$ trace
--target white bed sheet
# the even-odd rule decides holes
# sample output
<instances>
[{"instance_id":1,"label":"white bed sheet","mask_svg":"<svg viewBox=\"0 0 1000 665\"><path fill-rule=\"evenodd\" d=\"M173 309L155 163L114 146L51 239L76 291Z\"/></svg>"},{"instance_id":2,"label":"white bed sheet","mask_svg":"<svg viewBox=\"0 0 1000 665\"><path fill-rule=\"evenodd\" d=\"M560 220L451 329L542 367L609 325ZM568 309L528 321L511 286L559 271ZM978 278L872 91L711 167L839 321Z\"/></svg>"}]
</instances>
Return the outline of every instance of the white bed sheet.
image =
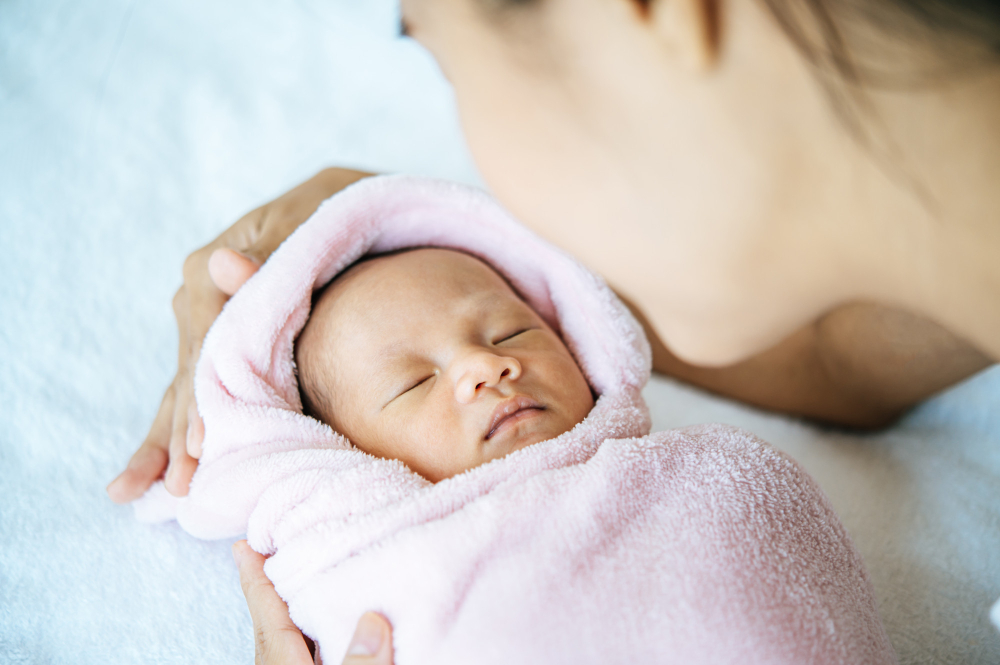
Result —
<instances>
[{"instance_id":1,"label":"white bed sheet","mask_svg":"<svg viewBox=\"0 0 1000 665\"><path fill-rule=\"evenodd\" d=\"M145 526L106 499L103 489L141 440L174 368L176 336L169 304L184 256L244 213L329 164L478 181L462 142L448 87L420 47L395 37L396 7L390 0L236 0L152 2L133 0L3 0L0 17L0 663L252 663L251 628L227 544L195 541L173 525ZM828 492L869 565L886 627L903 663L1000 663L1000 634L989 625L988 607L1000 594L1000 370L994 368L929 402L887 433L863 437L828 431L741 407L666 380L655 380L647 391L657 428L719 420L748 428L798 458Z\"/></svg>"}]
</instances>

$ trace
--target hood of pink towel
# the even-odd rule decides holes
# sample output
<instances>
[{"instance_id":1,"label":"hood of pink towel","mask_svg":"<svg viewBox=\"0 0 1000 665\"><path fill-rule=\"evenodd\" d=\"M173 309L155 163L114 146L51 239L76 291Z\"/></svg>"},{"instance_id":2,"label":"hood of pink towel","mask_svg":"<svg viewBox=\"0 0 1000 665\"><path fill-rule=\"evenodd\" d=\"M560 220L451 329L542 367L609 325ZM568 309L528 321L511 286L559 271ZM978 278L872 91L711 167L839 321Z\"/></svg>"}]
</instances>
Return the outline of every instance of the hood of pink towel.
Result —
<instances>
[{"instance_id":1,"label":"hood of pink towel","mask_svg":"<svg viewBox=\"0 0 1000 665\"><path fill-rule=\"evenodd\" d=\"M245 535L254 550L271 555L264 567L298 627L315 640L326 660L341 657L360 613L374 608L392 621L396 663L575 663L588 662L765 663L891 663L895 660L881 625L861 559L819 488L792 461L745 432L718 425L648 435L651 420L640 393L650 372L650 351L638 323L604 283L572 258L525 230L481 191L449 183L404 177L379 177L360 182L327 201L228 303L207 337L196 373L196 394L206 430L202 456L187 497L169 504L183 529L204 539ZM565 339L599 399L587 417L572 430L440 482L431 484L401 463L369 456L321 422L302 414L293 360L294 340L309 316L312 292L363 255L419 246L455 248L480 257L500 272Z\"/></svg>"},{"instance_id":2,"label":"hood of pink towel","mask_svg":"<svg viewBox=\"0 0 1000 665\"><path fill-rule=\"evenodd\" d=\"M188 496L176 503L176 518L187 531L202 538L230 537L247 532L249 518L265 491L273 491L282 475L301 477L305 468L339 475L343 496L329 498L347 512L377 509L431 485L398 462L376 459L354 448L349 441L326 425L303 414L294 363L294 341L309 317L312 293L364 255L422 246L453 248L480 257L508 279L518 292L565 340L599 399L588 417L572 431L446 481L452 501L470 500L509 478L586 460L605 439L645 436L651 424L640 392L650 376L650 349L640 326L606 283L571 257L526 229L481 190L449 182L404 176L381 176L360 181L323 203L314 215L292 234L227 304L206 339L196 374L196 396L206 429L202 456ZM262 552L274 551L272 534L265 528L250 543ZM371 492L372 483L385 488L385 492Z\"/></svg>"}]
</instances>

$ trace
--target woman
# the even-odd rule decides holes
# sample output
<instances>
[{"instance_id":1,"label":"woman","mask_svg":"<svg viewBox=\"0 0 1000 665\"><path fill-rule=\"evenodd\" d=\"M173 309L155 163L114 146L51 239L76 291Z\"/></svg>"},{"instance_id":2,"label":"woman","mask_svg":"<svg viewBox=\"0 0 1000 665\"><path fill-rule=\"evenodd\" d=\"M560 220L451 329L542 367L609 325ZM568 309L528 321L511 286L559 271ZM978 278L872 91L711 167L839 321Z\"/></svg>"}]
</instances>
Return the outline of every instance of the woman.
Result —
<instances>
[{"instance_id":1,"label":"woman","mask_svg":"<svg viewBox=\"0 0 1000 665\"><path fill-rule=\"evenodd\" d=\"M851 427L884 427L909 406L1000 359L1000 67L1000 3L970 0L943 3L929 0L504 0L403 0L404 30L430 50L454 86L466 138L483 177L497 197L522 220L596 269L635 306L654 343L654 369L758 406ZM201 427L191 396L191 376L202 337L227 297L321 201L364 174L330 169L242 220L185 262L185 283L174 300L182 340L179 369L144 444L108 491L116 501L132 500L165 471L168 490L183 496L199 455Z\"/></svg>"}]
</instances>

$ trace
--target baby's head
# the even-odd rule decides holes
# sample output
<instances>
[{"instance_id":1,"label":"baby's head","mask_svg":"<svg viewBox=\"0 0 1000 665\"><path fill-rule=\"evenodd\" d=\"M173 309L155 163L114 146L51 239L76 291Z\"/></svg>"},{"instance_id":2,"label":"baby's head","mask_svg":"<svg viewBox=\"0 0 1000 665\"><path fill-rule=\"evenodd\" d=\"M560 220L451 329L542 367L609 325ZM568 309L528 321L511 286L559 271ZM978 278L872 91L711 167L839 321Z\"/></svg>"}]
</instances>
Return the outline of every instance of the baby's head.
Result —
<instances>
[{"instance_id":1,"label":"baby's head","mask_svg":"<svg viewBox=\"0 0 1000 665\"><path fill-rule=\"evenodd\" d=\"M296 343L296 359L301 393L306 410L349 438L360 449L378 457L398 459L429 480L437 482L524 447L556 437L582 421L594 405L590 387L562 339L489 265L462 252L425 248L377 257L355 264L331 282L317 298L311 316Z\"/></svg>"}]
</instances>

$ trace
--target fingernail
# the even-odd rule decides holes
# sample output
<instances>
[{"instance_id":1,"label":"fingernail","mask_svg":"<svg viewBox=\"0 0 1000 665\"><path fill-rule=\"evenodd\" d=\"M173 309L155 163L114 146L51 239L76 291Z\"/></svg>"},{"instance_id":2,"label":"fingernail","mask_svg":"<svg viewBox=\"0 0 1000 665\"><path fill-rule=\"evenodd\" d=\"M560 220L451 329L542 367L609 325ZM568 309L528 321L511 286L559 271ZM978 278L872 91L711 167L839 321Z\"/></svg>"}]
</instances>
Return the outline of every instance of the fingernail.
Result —
<instances>
[{"instance_id":1,"label":"fingernail","mask_svg":"<svg viewBox=\"0 0 1000 665\"><path fill-rule=\"evenodd\" d=\"M368 612L361 616L347 652L347 656L373 656L381 650L385 636L384 633L383 622L380 617L372 612Z\"/></svg>"},{"instance_id":2,"label":"fingernail","mask_svg":"<svg viewBox=\"0 0 1000 665\"><path fill-rule=\"evenodd\" d=\"M186 436L186 448L189 455L194 458L200 458L202 451L202 445L204 438L204 428L203 423L193 402L189 409L188 418L188 424Z\"/></svg>"},{"instance_id":3,"label":"fingernail","mask_svg":"<svg viewBox=\"0 0 1000 665\"><path fill-rule=\"evenodd\" d=\"M124 478L120 475L117 477L106 486L106 492L112 500L116 500L119 493L119 487L123 484Z\"/></svg>"},{"instance_id":4,"label":"fingernail","mask_svg":"<svg viewBox=\"0 0 1000 665\"><path fill-rule=\"evenodd\" d=\"M238 254L251 261L260 267L263 262L248 250L234 250Z\"/></svg>"},{"instance_id":5,"label":"fingernail","mask_svg":"<svg viewBox=\"0 0 1000 665\"><path fill-rule=\"evenodd\" d=\"M245 554L243 548L245 541L238 541L234 543L231 549L233 557L237 567L240 567Z\"/></svg>"}]
</instances>

